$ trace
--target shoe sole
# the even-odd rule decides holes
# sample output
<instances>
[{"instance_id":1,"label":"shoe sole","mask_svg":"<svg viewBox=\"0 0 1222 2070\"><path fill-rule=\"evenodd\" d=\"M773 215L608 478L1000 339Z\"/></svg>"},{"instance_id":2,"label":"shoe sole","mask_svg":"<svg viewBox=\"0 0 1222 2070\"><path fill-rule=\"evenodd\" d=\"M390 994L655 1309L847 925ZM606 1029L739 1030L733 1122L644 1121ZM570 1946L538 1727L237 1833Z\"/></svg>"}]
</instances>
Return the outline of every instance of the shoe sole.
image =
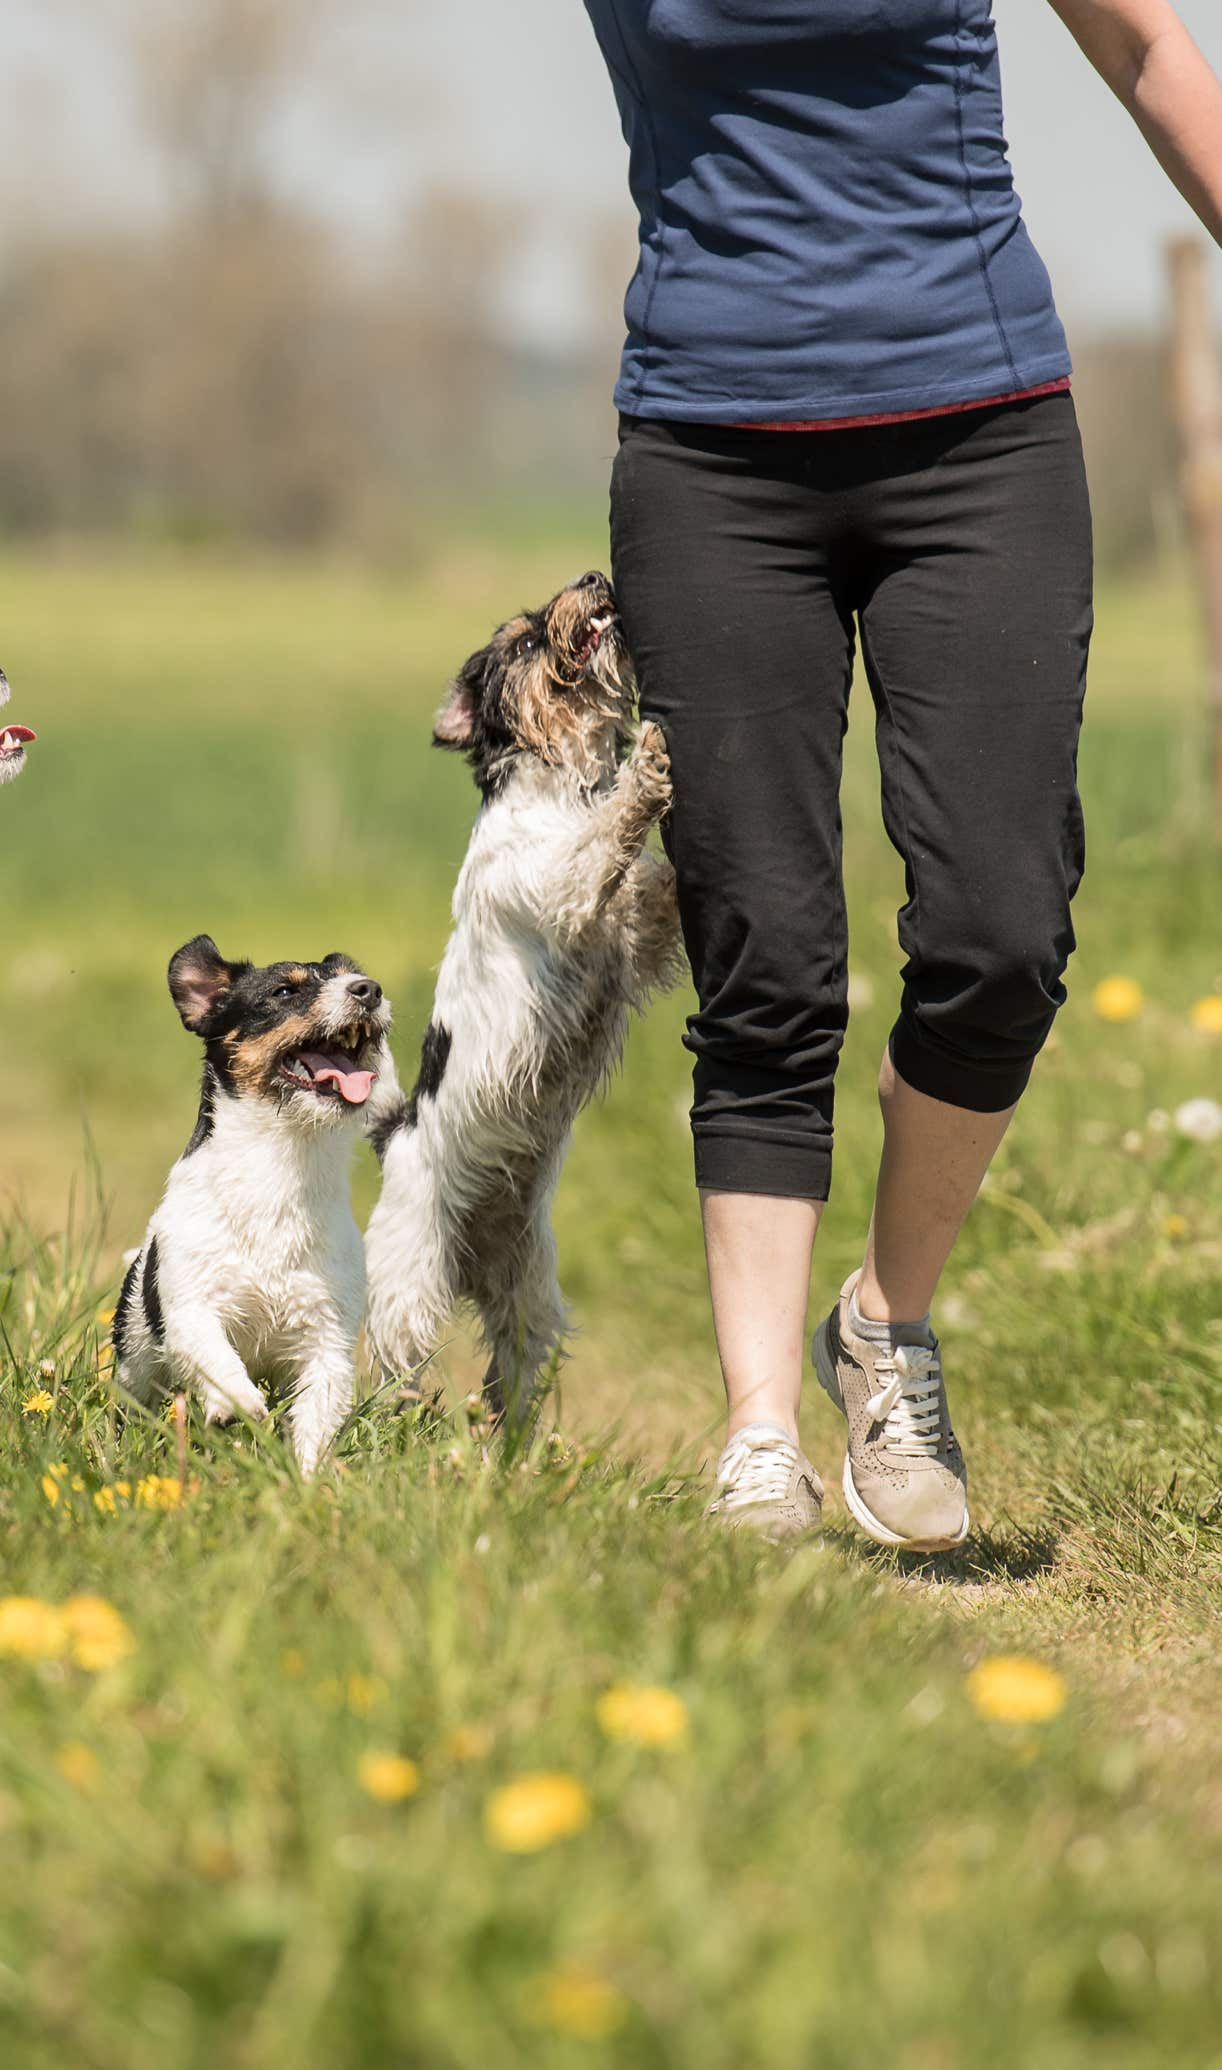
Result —
<instances>
[{"instance_id":1,"label":"shoe sole","mask_svg":"<svg viewBox=\"0 0 1222 2070\"><path fill-rule=\"evenodd\" d=\"M961 1528L956 1535L921 1538L906 1537L893 1531L874 1516L860 1494L853 1479L851 1457L846 1449L842 1479L842 1488L846 1505L855 1521L874 1542L886 1547L917 1552L931 1552L955 1549L964 1542L970 1527L970 1514L966 1507ZM821 1386L842 1414L846 1414L843 1397L835 1362L827 1342L827 1325L826 1320L816 1331L811 1348L812 1363Z\"/></svg>"}]
</instances>

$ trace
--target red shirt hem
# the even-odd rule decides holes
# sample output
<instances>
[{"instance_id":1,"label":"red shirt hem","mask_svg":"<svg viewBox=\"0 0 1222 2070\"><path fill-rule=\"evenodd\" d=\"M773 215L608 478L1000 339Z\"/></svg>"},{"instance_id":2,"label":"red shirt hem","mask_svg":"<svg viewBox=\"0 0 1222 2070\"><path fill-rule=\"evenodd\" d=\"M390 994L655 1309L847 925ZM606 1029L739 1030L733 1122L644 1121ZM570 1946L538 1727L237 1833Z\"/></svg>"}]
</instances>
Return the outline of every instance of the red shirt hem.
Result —
<instances>
[{"instance_id":1,"label":"red shirt hem","mask_svg":"<svg viewBox=\"0 0 1222 2070\"><path fill-rule=\"evenodd\" d=\"M728 428L770 431L829 431L889 425L957 414L1069 391L1071 387L1070 377L1066 376L1039 385L987 398L937 406L923 409L836 419L804 420L746 424L732 423Z\"/></svg>"}]
</instances>

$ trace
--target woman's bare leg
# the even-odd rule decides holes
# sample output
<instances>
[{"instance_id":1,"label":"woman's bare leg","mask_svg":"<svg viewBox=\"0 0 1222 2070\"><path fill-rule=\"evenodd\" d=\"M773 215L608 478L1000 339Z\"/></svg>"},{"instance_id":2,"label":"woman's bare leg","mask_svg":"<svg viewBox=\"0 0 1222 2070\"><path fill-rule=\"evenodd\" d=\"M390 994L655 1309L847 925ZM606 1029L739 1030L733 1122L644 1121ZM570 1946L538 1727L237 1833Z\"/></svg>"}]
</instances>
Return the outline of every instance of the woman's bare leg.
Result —
<instances>
[{"instance_id":1,"label":"woman's bare leg","mask_svg":"<svg viewBox=\"0 0 1222 2070\"><path fill-rule=\"evenodd\" d=\"M885 1051L879 1077L879 1096L884 1122L884 1144L863 1270L855 1293L861 1316L881 1322L918 1320L928 1313L942 1272L964 1220L1016 1108L985 1114L952 1106L918 1092L900 1077Z\"/></svg>"},{"instance_id":2,"label":"woman's bare leg","mask_svg":"<svg viewBox=\"0 0 1222 2070\"><path fill-rule=\"evenodd\" d=\"M806 1354L805 1331L812 1250L824 1203L794 1198L711 1191L700 1194L713 1314L729 1412L729 1436L751 1423L772 1423L796 1439L798 1406Z\"/></svg>"},{"instance_id":3,"label":"woman's bare leg","mask_svg":"<svg viewBox=\"0 0 1222 2070\"><path fill-rule=\"evenodd\" d=\"M711 1300L729 1412L729 1436L751 1423L771 1423L796 1437L801 1382L806 1360L805 1330L812 1250L824 1203L786 1197L711 1191L701 1195ZM884 1054L878 1087L884 1122L884 1145L857 1304L861 1316L878 1321L914 1321L928 1313L945 1262L1015 1109L981 1114L936 1101L907 1085Z\"/></svg>"}]
</instances>

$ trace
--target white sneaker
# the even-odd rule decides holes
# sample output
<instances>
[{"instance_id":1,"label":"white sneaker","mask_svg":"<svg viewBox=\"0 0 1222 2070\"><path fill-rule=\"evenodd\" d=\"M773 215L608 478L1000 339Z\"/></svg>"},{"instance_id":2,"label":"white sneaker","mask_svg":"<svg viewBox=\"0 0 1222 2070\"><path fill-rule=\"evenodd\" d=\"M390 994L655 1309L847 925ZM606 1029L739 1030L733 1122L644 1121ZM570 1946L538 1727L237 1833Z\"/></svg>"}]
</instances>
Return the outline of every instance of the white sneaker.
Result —
<instances>
[{"instance_id":1,"label":"white sneaker","mask_svg":"<svg viewBox=\"0 0 1222 2070\"><path fill-rule=\"evenodd\" d=\"M823 1490L819 1477L794 1440L776 1425L756 1424L742 1429L728 1442L718 1462L715 1494L705 1515L731 1528L746 1528L772 1541L801 1536L818 1528L821 1522Z\"/></svg>"},{"instance_id":2,"label":"white sneaker","mask_svg":"<svg viewBox=\"0 0 1222 2070\"><path fill-rule=\"evenodd\" d=\"M848 1421L848 1441L842 1482L846 1505L858 1523L876 1543L901 1549L931 1551L957 1547L969 1530L965 1465L950 1420L936 1337L925 1344L898 1344L892 1351L853 1330L852 1299L859 1274L845 1282L839 1301L814 1336L812 1355L819 1382Z\"/></svg>"}]
</instances>

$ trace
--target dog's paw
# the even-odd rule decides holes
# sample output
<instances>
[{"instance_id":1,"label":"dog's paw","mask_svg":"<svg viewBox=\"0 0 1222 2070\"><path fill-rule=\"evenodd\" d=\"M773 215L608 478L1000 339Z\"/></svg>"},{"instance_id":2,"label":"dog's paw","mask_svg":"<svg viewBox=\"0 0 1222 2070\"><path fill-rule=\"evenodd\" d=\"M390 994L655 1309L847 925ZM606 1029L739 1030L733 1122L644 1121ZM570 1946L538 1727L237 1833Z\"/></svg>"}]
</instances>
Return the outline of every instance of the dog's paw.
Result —
<instances>
[{"instance_id":1,"label":"dog's paw","mask_svg":"<svg viewBox=\"0 0 1222 2070\"><path fill-rule=\"evenodd\" d=\"M642 726L631 758L633 777L640 796L650 809L653 817L661 817L669 807L672 799L670 759L663 731L655 722L645 722Z\"/></svg>"},{"instance_id":2,"label":"dog's paw","mask_svg":"<svg viewBox=\"0 0 1222 2070\"><path fill-rule=\"evenodd\" d=\"M259 1423L267 1419L269 1412L267 1404L259 1390L248 1380L245 1388L223 1387L219 1384L207 1385L201 1389L201 1399L206 1423L228 1424L238 1415L253 1423Z\"/></svg>"}]
</instances>

